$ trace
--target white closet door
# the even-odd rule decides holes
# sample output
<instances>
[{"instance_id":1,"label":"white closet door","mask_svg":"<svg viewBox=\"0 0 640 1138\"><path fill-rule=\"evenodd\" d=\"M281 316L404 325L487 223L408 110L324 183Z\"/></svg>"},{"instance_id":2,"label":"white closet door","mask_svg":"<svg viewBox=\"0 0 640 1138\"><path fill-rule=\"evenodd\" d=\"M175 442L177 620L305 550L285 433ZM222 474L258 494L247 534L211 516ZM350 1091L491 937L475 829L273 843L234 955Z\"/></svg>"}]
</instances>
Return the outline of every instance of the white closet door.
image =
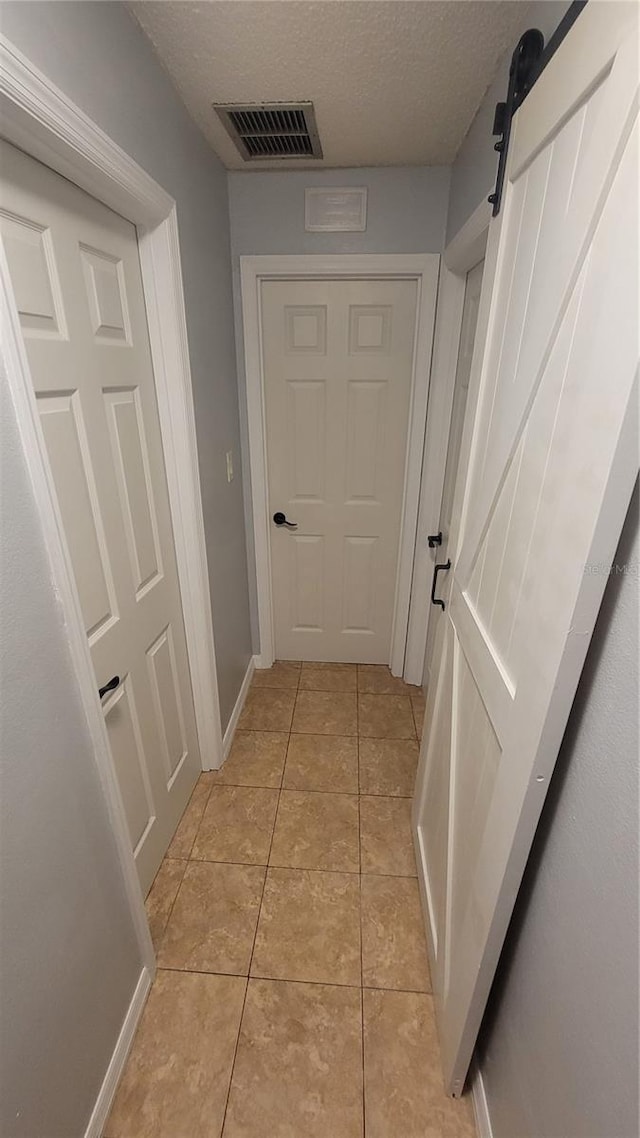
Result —
<instances>
[{"instance_id":1,"label":"white closet door","mask_svg":"<svg viewBox=\"0 0 640 1138\"><path fill-rule=\"evenodd\" d=\"M406 280L328 280L324 281L265 281L261 286L269 515L282 511L298 528L294 530L272 526L271 553L275 648L277 658L389 664L403 502L417 302L417 282Z\"/></svg>"},{"instance_id":2,"label":"white closet door","mask_svg":"<svg viewBox=\"0 0 640 1138\"><path fill-rule=\"evenodd\" d=\"M147 892L201 769L192 697L135 227L44 166L2 142L0 152L2 178L0 227L26 346L48 456L94 667L97 687L119 675L121 683L103 698L105 720L142 888Z\"/></svg>"},{"instance_id":3,"label":"white closet door","mask_svg":"<svg viewBox=\"0 0 640 1138\"><path fill-rule=\"evenodd\" d=\"M450 539L453 563L450 601L443 620L440 669L430 695L415 808L444 1071L449 1091L461 1091L517 891L554 765L637 472L638 268L638 6L591 3L582 13L515 117L501 214L490 228L486 275L479 320L479 351L472 371L466 477L459 479Z\"/></svg>"}]
</instances>

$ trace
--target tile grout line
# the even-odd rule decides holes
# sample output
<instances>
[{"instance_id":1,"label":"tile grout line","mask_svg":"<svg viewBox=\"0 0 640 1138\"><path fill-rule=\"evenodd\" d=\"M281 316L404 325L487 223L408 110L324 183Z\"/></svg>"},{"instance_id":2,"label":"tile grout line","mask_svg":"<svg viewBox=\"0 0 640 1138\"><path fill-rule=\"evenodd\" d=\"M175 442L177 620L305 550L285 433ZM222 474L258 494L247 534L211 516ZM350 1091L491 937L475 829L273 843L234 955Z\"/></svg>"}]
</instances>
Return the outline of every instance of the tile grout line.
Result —
<instances>
[{"instance_id":1,"label":"tile grout line","mask_svg":"<svg viewBox=\"0 0 640 1138\"><path fill-rule=\"evenodd\" d=\"M158 960L173 912L180 891L183 883L187 868L189 864L189 859L184 859L184 865L176 893L170 906L168 915L161 934L159 938L157 948L154 944L154 949L156 960L156 969L159 968Z\"/></svg>"},{"instance_id":2,"label":"tile grout line","mask_svg":"<svg viewBox=\"0 0 640 1138\"><path fill-rule=\"evenodd\" d=\"M245 1009L249 983L249 975L242 977L245 981L245 988L241 1011L239 1018L234 1049L233 1057L229 1072L229 1079L225 1101L225 1106L218 1138L222 1138L223 1133L226 1123L226 1119L232 1084L243 1018Z\"/></svg>"},{"instance_id":3,"label":"tile grout line","mask_svg":"<svg viewBox=\"0 0 640 1138\"><path fill-rule=\"evenodd\" d=\"M354 877L364 876L369 877L375 877L392 878L397 880L406 879L417 880L417 874L399 873L394 873L375 871L349 870L341 868L328 869L314 866L290 865L272 863L266 864L259 862L252 862L230 861L210 858L206 859L192 859L192 865L218 865L285 870L310 874L339 874Z\"/></svg>"},{"instance_id":4,"label":"tile grout line","mask_svg":"<svg viewBox=\"0 0 640 1138\"><path fill-rule=\"evenodd\" d=\"M363 986L337 981L317 980L270 976L261 976L247 977L245 973L218 972L193 968L189 969L172 966L163 966L158 968L158 972L167 972L179 975L190 975L215 976L245 980L251 979L262 980L272 983L293 984L346 989L351 991L384 992L400 993L412 995L425 995L433 998L433 993L430 989L406 988L391 988L387 986L378 986L370 984Z\"/></svg>"},{"instance_id":5,"label":"tile grout line","mask_svg":"<svg viewBox=\"0 0 640 1138\"><path fill-rule=\"evenodd\" d=\"M235 1041L233 1058L229 1072L229 1079L225 1101L225 1107L219 1134L219 1138L222 1138L223 1131L225 1126L227 1110L230 1094L236 1058L247 995L249 978L247 973L241 1011L238 1022L238 1028ZM213 780L198 827L191 848L189 860L203 864L202 859L192 859L191 855L197 838L197 834L204 818L204 814L212 793L215 784ZM264 890L264 879L263 881L263 892ZM266 878L266 868L265 870L265 880ZM233 863L224 863L228 865ZM257 929L257 921L256 923L256 931Z\"/></svg>"},{"instance_id":6,"label":"tile grout line","mask_svg":"<svg viewBox=\"0 0 640 1138\"><path fill-rule=\"evenodd\" d=\"M414 723L414 729L416 734L416 738L420 743L418 732L418 728L416 716L413 701L410 697L410 702L412 714L412 718Z\"/></svg>"},{"instance_id":7,"label":"tile grout line","mask_svg":"<svg viewBox=\"0 0 640 1138\"><path fill-rule=\"evenodd\" d=\"M299 685L295 687L290 684L286 686L258 684L252 689L253 691L286 693L287 692L315 693L328 694L355 694L359 695L404 698L411 698L413 693L409 691L384 691L355 687L307 687Z\"/></svg>"},{"instance_id":8,"label":"tile grout line","mask_svg":"<svg viewBox=\"0 0 640 1138\"><path fill-rule=\"evenodd\" d=\"M298 673L298 684L292 710L285 754L285 761L282 768L276 808L265 868L263 883L250 955L248 964L245 990L236 1039L233 1058L230 1069L229 1082L220 1134L220 1138L223 1138L235 1068L246 1004L257 935L262 909L271 853L277 821L286 764L293 720L298 693L300 673Z\"/></svg>"},{"instance_id":9,"label":"tile grout line","mask_svg":"<svg viewBox=\"0 0 640 1138\"><path fill-rule=\"evenodd\" d=\"M366 1138L366 1107L365 1084L365 1048L364 1025L364 975L363 942L362 899L362 849L361 826L361 800L360 759L359 681L360 675L358 666L355 674L358 692L356 699L357 731L357 764L358 786L358 843L359 865L358 894L358 906L360 945L360 1009L361 1031L361 1058L362 1080L362 1136Z\"/></svg>"},{"instance_id":10,"label":"tile grout line","mask_svg":"<svg viewBox=\"0 0 640 1138\"><path fill-rule=\"evenodd\" d=\"M196 825L194 836L189 848L189 852L186 858L187 861L191 860L193 849L198 836L211 795L215 785L215 781L211 780L200 817L197 826ZM209 772L201 772L203 774Z\"/></svg>"},{"instance_id":11,"label":"tile grout line","mask_svg":"<svg viewBox=\"0 0 640 1138\"><path fill-rule=\"evenodd\" d=\"M349 797L355 797L359 795L366 797L402 799L412 799L413 794L396 794L376 792L321 790L314 788L285 786L279 787L269 786L256 783L241 783L221 782L216 785L241 789L259 789L292 791L296 793L323 794L337 796L343 795ZM319 736L323 739L338 738L352 739L352 736ZM413 742L413 740L391 740L401 742ZM166 858L162 860L183 860L181 859L164 857ZM359 739L357 739L358 746L359 750Z\"/></svg>"},{"instance_id":12,"label":"tile grout line","mask_svg":"<svg viewBox=\"0 0 640 1138\"><path fill-rule=\"evenodd\" d=\"M156 959L156 967L159 968L158 959L180 890L181 890L188 865L191 860L191 856L200 827L215 783L211 782L204 804L203 809L190 846L189 851L185 858L169 858L168 853L164 855L160 866L152 884L152 888L163 864L168 860L184 861L184 866L176 892L172 902L170 906L168 915L161 934L159 938L157 948L154 944L154 951ZM200 776L192 794L193 795L197 787ZM185 813L189 806L188 802L184 812ZM146 897L150 895L150 890Z\"/></svg>"},{"instance_id":13,"label":"tile grout line","mask_svg":"<svg viewBox=\"0 0 640 1138\"><path fill-rule=\"evenodd\" d=\"M283 734L301 736L318 736L324 738L347 738L351 739L359 737L357 733L349 734L342 732L294 731L288 731L281 729L261 727L251 727L247 728L238 728L236 733L245 734ZM414 725L414 734L410 736L390 736L386 735L376 736L362 736L366 741L416 742ZM318 694L337 695L335 694L356 694L352 693L323 692Z\"/></svg>"}]
</instances>

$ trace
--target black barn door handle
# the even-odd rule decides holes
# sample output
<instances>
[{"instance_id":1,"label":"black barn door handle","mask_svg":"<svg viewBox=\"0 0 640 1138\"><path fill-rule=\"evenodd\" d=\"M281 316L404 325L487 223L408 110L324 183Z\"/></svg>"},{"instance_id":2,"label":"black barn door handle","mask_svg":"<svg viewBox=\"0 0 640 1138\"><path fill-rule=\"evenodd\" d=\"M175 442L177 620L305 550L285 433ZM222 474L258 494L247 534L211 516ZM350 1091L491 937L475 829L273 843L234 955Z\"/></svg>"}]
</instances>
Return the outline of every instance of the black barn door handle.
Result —
<instances>
[{"instance_id":1,"label":"black barn door handle","mask_svg":"<svg viewBox=\"0 0 640 1138\"><path fill-rule=\"evenodd\" d=\"M437 576L440 571L449 571L451 567L451 561L449 558L446 563L436 564L434 568L431 592L431 600L432 604L440 606L444 612L445 607L445 603L442 599L436 598L435 594L437 585Z\"/></svg>"}]
</instances>

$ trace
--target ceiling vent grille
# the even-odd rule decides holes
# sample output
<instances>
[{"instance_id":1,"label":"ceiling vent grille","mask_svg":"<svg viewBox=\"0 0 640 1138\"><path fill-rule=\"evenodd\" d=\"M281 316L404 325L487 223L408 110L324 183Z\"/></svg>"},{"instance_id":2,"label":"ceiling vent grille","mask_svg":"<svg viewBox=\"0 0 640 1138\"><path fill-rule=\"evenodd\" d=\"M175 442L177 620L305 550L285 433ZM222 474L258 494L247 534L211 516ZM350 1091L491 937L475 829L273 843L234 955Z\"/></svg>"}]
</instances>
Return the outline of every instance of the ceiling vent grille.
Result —
<instances>
[{"instance_id":1,"label":"ceiling vent grille","mask_svg":"<svg viewBox=\"0 0 640 1138\"><path fill-rule=\"evenodd\" d=\"M312 102L301 103L249 104L213 104L214 108L241 155L245 161L312 158L319 159L323 158Z\"/></svg>"}]
</instances>

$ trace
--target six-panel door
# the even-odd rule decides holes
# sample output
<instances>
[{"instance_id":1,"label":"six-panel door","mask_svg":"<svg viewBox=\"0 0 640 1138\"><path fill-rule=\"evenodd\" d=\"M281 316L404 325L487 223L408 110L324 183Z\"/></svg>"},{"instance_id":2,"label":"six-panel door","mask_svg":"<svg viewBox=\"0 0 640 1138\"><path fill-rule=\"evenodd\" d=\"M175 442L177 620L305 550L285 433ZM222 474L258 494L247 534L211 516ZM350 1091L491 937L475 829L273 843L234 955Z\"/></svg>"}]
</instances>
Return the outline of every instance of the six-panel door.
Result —
<instances>
[{"instance_id":1,"label":"six-panel door","mask_svg":"<svg viewBox=\"0 0 640 1138\"><path fill-rule=\"evenodd\" d=\"M322 281L265 281L261 287L269 514L282 511L297 529L271 527L271 561L276 657L282 658L389 663L404 488L418 286L411 280L326 280Z\"/></svg>"},{"instance_id":2,"label":"six-panel door","mask_svg":"<svg viewBox=\"0 0 640 1138\"><path fill-rule=\"evenodd\" d=\"M135 228L60 176L2 142L2 184L0 228L25 341L42 430L98 686L118 675L121 683L102 700L108 736L143 892L149 887L197 778L200 764L185 639Z\"/></svg>"}]
</instances>

